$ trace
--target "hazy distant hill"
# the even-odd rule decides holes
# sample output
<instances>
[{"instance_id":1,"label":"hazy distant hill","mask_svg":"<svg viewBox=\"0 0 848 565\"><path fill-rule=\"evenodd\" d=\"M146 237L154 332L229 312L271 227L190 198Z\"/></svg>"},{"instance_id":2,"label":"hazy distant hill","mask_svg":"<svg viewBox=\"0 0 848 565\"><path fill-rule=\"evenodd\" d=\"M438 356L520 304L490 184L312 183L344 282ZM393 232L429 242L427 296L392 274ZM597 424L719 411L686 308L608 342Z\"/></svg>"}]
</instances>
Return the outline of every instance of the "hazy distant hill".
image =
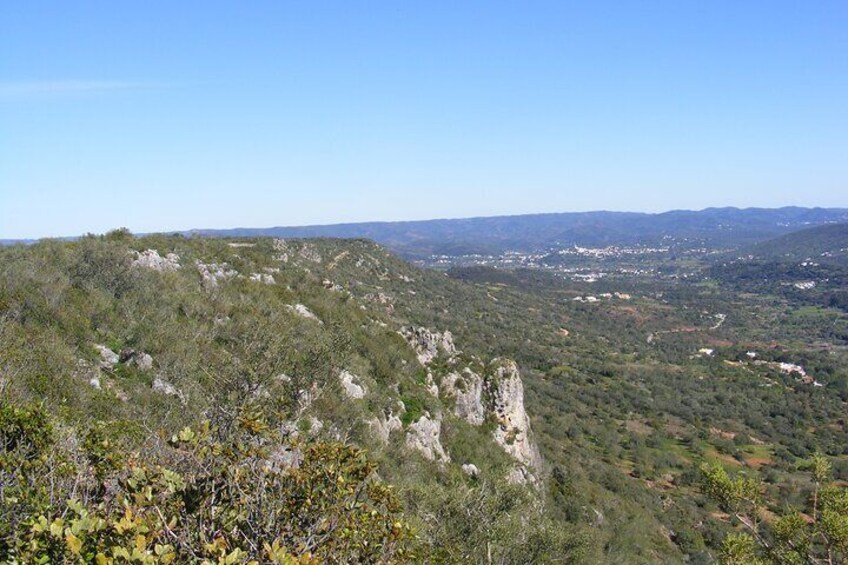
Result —
<instances>
[{"instance_id":1,"label":"hazy distant hill","mask_svg":"<svg viewBox=\"0 0 848 565\"><path fill-rule=\"evenodd\" d=\"M506 250L530 251L565 245L655 244L662 243L667 245L700 243L712 247L737 247L763 241L809 226L848 220L848 209L834 209L786 207L777 209L747 208L711 208L700 211L672 211L656 214L601 211L400 222L377 222L295 227L243 228L224 230L195 230L184 233L212 236L336 237L372 239L407 257L423 257L433 254L457 255L475 253L494 253Z\"/></svg>"},{"instance_id":2,"label":"hazy distant hill","mask_svg":"<svg viewBox=\"0 0 848 565\"><path fill-rule=\"evenodd\" d=\"M801 261L808 259L818 262L848 264L848 223L840 223L819 226L802 230L760 243L751 247L750 253L757 258L786 261Z\"/></svg>"}]
</instances>

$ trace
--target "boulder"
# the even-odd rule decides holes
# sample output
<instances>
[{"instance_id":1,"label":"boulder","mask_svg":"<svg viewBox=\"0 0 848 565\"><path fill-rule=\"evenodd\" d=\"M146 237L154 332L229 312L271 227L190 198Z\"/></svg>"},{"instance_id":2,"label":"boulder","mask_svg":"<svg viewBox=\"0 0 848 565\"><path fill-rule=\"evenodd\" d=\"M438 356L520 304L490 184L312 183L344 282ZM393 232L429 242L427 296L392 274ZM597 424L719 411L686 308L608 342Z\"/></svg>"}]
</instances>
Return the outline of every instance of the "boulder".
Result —
<instances>
[{"instance_id":1,"label":"boulder","mask_svg":"<svg viewBox=\"0 0 848 565\"><path fill-rule=\"evenodd\" d=\"M467 475L474 478L478 477L480 474L480 470L473 464L463 464L461 467L462 471Z\"/></svg>"},{"instance_id":2,"label":"boulder","mask_svg":"<svg viewBox=\"0 0 848 565\"><path fill-rule=\"evenodd\" d=\"M249 281L257 282L268 285L272 285L276 283L275 279L272 274L260 273L252 273L249 277Z\"/></svg>"},{"instance_id":3,"label":"boulder","mask_svg":"<svg viewBox=\"0 0 848 565\"><path fill-rule=\"evenodd\" d=\"M148 354L143 352L133 357L132 364L136 366L140 371L145 372L151 370L153 366L153 358Z\"/></svg>"},{"instance_id":4,"label":"boulder","mask_svg":"<svg viewBox=\"0 0 848 565\"><path fill-rule=\"evenodd\" d=\"M153 366L153 358L149 354L130 348L125 348L121 350L119 357L119 361L129 366L132 366L143 372L151 370Z\"/></svg>"},{"instance_id":5,"label":"boulder","mask_svg":"<svg viewBox=\"0 0 848 565\"><path fill-rule=\"evenodd\" d=\"M400 417L391 410L388 411L384 418L375 417L368 421L370 427L372 432L384 445L388 443L390 435L393 431L400 430L403 426ZM405 410L403 404L399 402L401 409L399 413L403 413Z\"/></svg>"},{"instance_id":6,"label":"boulder","mask_svg":"<svg viewBox=\"0 0 848 565\"><path fill-rule=\"evenodd\" d=\"M108 370L112 370L116 364L120 361L119 355L106 346L97 344L93 347L100 353L100 361L99 365L101 369Z\"/></svg>"},{"instance_id":7,"label":"boulder","mask_svg":"<svg viewBox=\"0 0 848 565\"><path fill-rule=\"evenodd\" d=\"M345 369L338 376L344 391L349 398L356 399L360 399L364 397L366 393L365 387L360 384L360 379Z\"/></svg>"},{"instance_id":8,"label":"boulder","mask_svg":"<svg viewBox=\"0 0 848 565\"><path fill-rule=\"evenodd\" d=\"M176 396L183 402L185 402L185 398L181 391L172 384L157 375L152 384L153 391L169 396Z\"/></svg>"}]
</instances>

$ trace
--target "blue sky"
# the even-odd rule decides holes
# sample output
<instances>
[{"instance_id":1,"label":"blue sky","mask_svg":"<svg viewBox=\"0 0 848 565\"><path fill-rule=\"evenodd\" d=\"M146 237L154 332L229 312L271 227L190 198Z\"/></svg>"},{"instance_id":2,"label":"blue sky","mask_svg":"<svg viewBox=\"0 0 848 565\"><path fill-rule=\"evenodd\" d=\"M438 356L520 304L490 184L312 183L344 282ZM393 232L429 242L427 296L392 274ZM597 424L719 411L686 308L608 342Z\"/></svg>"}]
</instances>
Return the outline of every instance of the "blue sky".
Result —
<instances>
[{"instance_id":1,"label":"blue sky","mask_svg":"<svg viewBox=\"0 0 848 565\"><path fill-rule=\"evenodd\" d=\"M607 209L648 211L715 206L848 206L848 2L685 1L593 2L260 2L52 2L5 0L0 7L0 238L71 235L125 226L136 232L209 227L263 226Z\"/></svg>"}]
</instances>

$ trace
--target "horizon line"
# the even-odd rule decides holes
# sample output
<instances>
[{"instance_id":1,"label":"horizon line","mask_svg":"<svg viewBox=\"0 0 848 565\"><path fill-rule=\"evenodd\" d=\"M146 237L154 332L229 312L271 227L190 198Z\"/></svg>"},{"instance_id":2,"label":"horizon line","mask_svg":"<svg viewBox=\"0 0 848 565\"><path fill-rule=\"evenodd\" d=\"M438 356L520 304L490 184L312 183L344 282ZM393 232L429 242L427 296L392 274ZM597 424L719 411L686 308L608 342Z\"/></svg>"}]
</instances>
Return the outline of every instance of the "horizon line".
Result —
<instances>
[{"instance_id":1,"label":"horizon line","mask_svg":"<svg viewBox=\"0 0 848 565\"><path fill-rule=\"evenodd\" d=\"M699 213L715 210L729 210L748 211L752 210L773 211L792 209L840 211L848 212L848 207L807 206L787 205L774 207L750 206L746 207L730 206L710 206L699 209L686 209L682 208L666 210L659 212L646 212L602 209L581 211L551 212L535 212L515 214L504 214L452 217L440 217L417 220L374 220L288 225L279 225L255 227L246 227L242 226L215 228L166 229L149 231L129 232L136 237L143 237L152 235L187 234L210 232L253 231L261 231L277 229L307 229L341 227L364 225L411 224L417 223L461 221L540 216L554 216L600 214L616 214L650 216L684 212ZM118 229L130 229L123 226L117 226L100 234L92 232L70 235L26 237L0 237L0 244L30 243L45 240L72 240L91 235L102 235ZM250 237L248 236L232 236L236 237Z\"/></svg>"}]
</instances>

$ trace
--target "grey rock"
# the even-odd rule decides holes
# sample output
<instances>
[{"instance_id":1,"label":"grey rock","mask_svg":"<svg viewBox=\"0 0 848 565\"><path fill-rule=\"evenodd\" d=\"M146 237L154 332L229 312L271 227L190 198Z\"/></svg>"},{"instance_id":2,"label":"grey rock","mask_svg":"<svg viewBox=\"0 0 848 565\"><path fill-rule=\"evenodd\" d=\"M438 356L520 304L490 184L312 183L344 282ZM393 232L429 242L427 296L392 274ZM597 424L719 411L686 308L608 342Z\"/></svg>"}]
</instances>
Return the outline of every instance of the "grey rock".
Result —
<instances>
[{"instance_id":1,"label":"grey rock","mask_svg":"<svg viewBox=\"0 0 848 565\"><path fill-rule=\"evenodd\" d=\"M106 346L98 344L94 346L100 355L100 361L99 365L101 369L109 370L113 369L116 364L120 361L119 355Z\"/></svg>"},{"instance_id":2,"label":"grey rock","mask_svg":"<svg viewBox=\"0 0 848 565\"><path fill-rule=\"evenodd\" d=\"M485 381L486 391L491 403L491 407L498 424L494 432L494 439L501 448L520 463L538 471L541 467L541 458L538 449L531 439L530 421L525 409L523 386L517 366L514 361L507 359L496 359L491 362L490 370L491 376Z\"/></svg>"},{"instance_id":3,"label":"grey rock","mask_svg":"<svg viewBox=\"0 0 848 565\"><path fill-rule=\"evenodd\" d=\"M150 371L153 367L153 357L146 353L140 353L133 357L132 362L140 371L145 372Z\"/></svg>"},{"instance_id":4,"label":"grey rock","mask_svg":"<svg viewBox=\"0 0 848 565\"><path fill-rule=\"evenodd\" d=\"M361 383L359 378L346 370L343 370L338 376L344 391L349 398L356 399L360 399L364 397L367 391Z\"/></svg>"},{"instance_id":5,"label":"grey rock","mask_svg":"<svg viewBox=\"0 0 848 565\"><path fill-rule=\"evenodd\" d=\"M397 430L401 430L403 426L400 417L395 414L393 410L388 410L382 419L378 417L373 418L367 422L376 438L380 440L384 445L388 443L391 433ZM398 401L398 405L399 409L398 414L402 414L406 411L403 402Z\"/></svg>"},{"instance_id":6,"label":"grey rock","mask_svg":"<svg viewBox=\"0 0 848 565\"><path fill-rule=\"evenodd\" d=\"M467 475L471 477L477 477L480 475L480 471L475 464L463 464L461 467L462 471Z\"/></svg>"},{"instance_id":7,"label":"grey rock","mask_svg":"<svg viewBox=\"0 0 848 565\"><path fill-rule=\"evenodd\" d=\"M203 287L207 290L212 290L218 287L219 282L228 280L238 276L238 272L230 267L227 263L204 263L196 260L195 265L197 270L201 276L201 280Z\"/></svg>"},{"instance_id":8,"label":"grey rock","mask_svg":"<svg viewBox=\"0 0 848 565\"><path fill-rule=\"evenodd\" d=\"M154 380L152 384L153 391L169 396L177 396L181 401L185 402L185 398L181 391L172 384L162 378L157 376Z\"/></svg>"},{"instance_id":9,"label":"grey rock","mask_svg":"<svg viewBox=\"0 0 848 565\"><path fill-rule=\"evenodd\" d=\"M443 377L441 385L443 394L447 397L451 397L455 399L454 414L473 425L479 426L485 421L485 409L483 405L483 378L466 367L461 374L453 372Z\"/></svg>"},{"instance_id":10,"label":"grey rock","mask_svg":"<svg viewBox=\"0 0 848 565\"><path fill-rule=\"evenodd\" d=\"M441 354L446 355L450 361L456 356L458 352L453 341L453 337L450 331L441 332L435 332L423 327L406 326L400 329L400 333L415 352L420 363L426 366Z\"/></svg>"},{"instance_id":11,"label":"grey rock","mask_svg":"<svg viewBox=\"0 0 848 565\"><path fill-rule=\"evenodd\" d=\"M173 253L168 253L165 257L161 257L157 250L149 249L142 252L134 252L136 257L131 264L133 267L150 269L159 272L174 272L182 267L179 263L180 257Z\"/></svg>"},{"instance_id":12,"label":"grey rock","mask_svg":"<svg viewBox=\"0 0 848 565\"><path fill-rule=\"evenodd\" d=\"M125 348L121 350L119 357L119 361L129 366L135 367L141 371L144 372L151 370L153 366L153 358L149 354L130 348Z\"/></svg>"},{"instance_id":13,"label":"grey rock","mask_svg":"<svg viewBox=\"0 0 848 565\"><path fill-rule=\"evenodd\" d=\"M293 305L287 305L286 308L290 311L301 317L315 321L322 324L324 323L321 320L303 304L297 304Z\"/></svg>"},{"instance_id":14,"label":"grey rock","mask_svg":"<svg viewBox=\"0 0 848 565\"><path fill-rule=\"evenodd\" d=\"M252 273L249 277L249 281L257 282L268 285L272 285L276 283L275 279L272 274L258 273Z\"/></svg>"},{"instance_id":15,"label":"grey rock","mask_svg":"<svg viewBox=\"0 0 848 565\"><path fill-rule=\"evenodd\" d=\"M449 462L450 458L442 446L440 441L441 421L437 419L430 419L429 414L425 414L417 421L410 424L407 430L406 440L406 444L408 448L418 451L427 459L437 461L444 463Z\"/></svg>"}]
</instances>

